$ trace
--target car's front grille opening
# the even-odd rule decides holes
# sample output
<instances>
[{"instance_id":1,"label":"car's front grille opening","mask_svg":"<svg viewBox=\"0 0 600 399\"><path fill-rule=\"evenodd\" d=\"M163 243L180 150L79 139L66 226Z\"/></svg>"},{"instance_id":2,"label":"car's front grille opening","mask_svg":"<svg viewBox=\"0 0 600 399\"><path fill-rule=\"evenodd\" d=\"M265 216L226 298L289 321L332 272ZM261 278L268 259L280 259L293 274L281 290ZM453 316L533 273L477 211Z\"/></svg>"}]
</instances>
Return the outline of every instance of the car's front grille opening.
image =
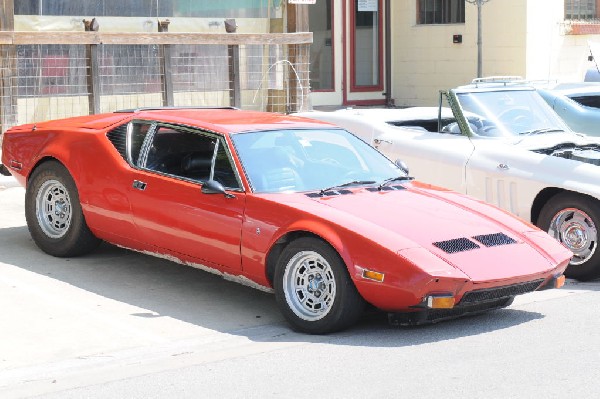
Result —
<instances>
[{"instance_id":1,"label":"car's front grille opening","mask_svg":"<svg viewBox=\"0 0 600 399\"><path fill-rule=\"evenodd\" d=\"M508 236L503 233L493 233L495 234L480 235L471 237L482 244L487 247L491 247L505 245L513 244L517 242L517 241Z\"/></svg>"},{"instance_id":2,"label":"car's front grille opening","mask_svg":"<svg viewBox=\"0 0 600 399\"><path fill-rule=\"evenodd\" d=\"M544 279L539 279L533 281L517 284L487 289L475 290L465 293L465 294L459 303L459 305L489 301L501 298L510 297L535 291L544 281Z\"/></svg>"},{"instance_id":3,"label":"car's front grille opening","mask_svg":"<svg viewBox=\"0 0 600 399\"><path fill-rule=\"evenodd\" d=\"M450 253L454 253L466 251L476 249L481 247L477 244L465 237L443 241L435 242L432 244L445 252Z\"/></svg>"}]
</instances>

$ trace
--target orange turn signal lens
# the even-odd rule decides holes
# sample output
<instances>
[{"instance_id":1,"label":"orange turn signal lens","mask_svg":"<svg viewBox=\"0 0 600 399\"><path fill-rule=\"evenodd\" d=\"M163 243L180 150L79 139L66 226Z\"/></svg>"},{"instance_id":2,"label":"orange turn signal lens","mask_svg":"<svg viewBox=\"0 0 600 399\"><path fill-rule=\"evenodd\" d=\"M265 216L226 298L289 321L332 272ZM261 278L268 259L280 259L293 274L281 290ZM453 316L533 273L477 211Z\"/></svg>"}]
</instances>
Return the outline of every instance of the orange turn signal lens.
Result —
<instances>
[{"instance_id":1,"label":"orange turn signal lens","mask_svg":"<svg viewBox=\"0 0 600 399\"><path fill-rule=\"evenodd\" d=\"M455 300L454 296L450 295L437 295L435 296L431 295L426 298L427 307L431 309L449 309L453 308L455 304Z\"/></svg>"},{"instance_id":2,"label":"orange turn signal lens","mask_svg":"<svg viewBox=\"0 0 600 399\"><path fill-rule=\"evenodd\" d=\"M379 272L364 269L362 273L363 278L379 282L383 282L384 280L384 274Z\"/></svg>"},{"instance_id":3,"label":"orange turn signal lens","mask_svg":"<svg viewBox=\"0 0 600 399\"><path fill-rule=\"evenodd\" d=\"M564 275L562 275L558 277L555 279L554 285L554 288L560 288L564 286L565 285L565 281L566 279Z\"/></svg>"}]
</instances>

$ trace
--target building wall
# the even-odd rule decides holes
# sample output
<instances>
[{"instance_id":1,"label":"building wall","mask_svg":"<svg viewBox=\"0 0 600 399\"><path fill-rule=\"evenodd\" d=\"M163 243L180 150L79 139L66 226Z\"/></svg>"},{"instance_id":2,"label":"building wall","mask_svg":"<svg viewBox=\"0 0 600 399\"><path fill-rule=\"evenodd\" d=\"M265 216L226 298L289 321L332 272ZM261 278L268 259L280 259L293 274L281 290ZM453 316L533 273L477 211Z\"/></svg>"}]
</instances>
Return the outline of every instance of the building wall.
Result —
<instances>
[{"instance_id":1,"label":"building wall","mask_svg":"<svg viewBox=\"0 0 600 399\"><path fill-rule=\"evenodd\" d=\"M397 106L428 105L436 105L439 90L452 87L470 82L477 74L477 6L466 3L465 24L427 25L416 25L416 1L409 0L392 3L392 44L393 86L392 94ZM524 75L526 71L526 3L522 0L491 0L482 7L483 57L483 75ZM452 38L454 34L462 34L462 44L453 44Z\"/></svg>"},{"instance_id":2,"label":"building wall","mask_svg":"<svg viewBox=\"0 0 600 399\"><path fill-rule=\"evenodd\" d=\"M482 6L483 58L483 76L506 75L520 76L532 80L547 80L559 82L571 82L582 81L587 70L594 65L586 59L590 52L589 43L600 43L600 34L573 34L573 29L564 20L564 0L491 0ZM452 87L470 82L477 75L477 6L466 3L465 24L437 25L416 25L416 1L408 0L392 4L392 34L393 96L397 106L436 105L439 90ZM463 34L463 43L452 44L452 34Z\"/></svg>"},{"instance_id":3,"label":"building wall","mask_svg":"<svg viewBox=\"0 0 600 399\"><path fill-rule=\"evenodd\" d=\"M593 65L586 59L590 53L589 42L600 42L600 35L596 34L583 35L574 33L570 25L564 22L564 0L528 0L527 69L526 76L530 79L538 79L562 82L579 82L583 80L586 70Z\"/></svg>"}]
</instances>

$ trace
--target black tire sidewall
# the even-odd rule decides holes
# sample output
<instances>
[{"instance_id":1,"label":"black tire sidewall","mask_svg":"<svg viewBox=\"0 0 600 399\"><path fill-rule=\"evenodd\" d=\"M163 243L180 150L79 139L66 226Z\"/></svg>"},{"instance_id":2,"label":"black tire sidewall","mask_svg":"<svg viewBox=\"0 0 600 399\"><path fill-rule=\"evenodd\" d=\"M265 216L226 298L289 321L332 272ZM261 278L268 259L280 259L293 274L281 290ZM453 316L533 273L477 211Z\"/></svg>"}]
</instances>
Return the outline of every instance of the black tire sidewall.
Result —
<instances>
[{"instance_id":1,"label":"black tire sidewall","mask_svg":"<svg viewBox=\"0 0 600 399\"><path fill-rule=\"evenodd\" d=\"M311 334L326 334L344 329L355 323L363 312L365 303L352 282L345 264L339 255L330 245L319 239L311 237L303 237L293 241L283 250L275 270L274 281L275 294L277 303L286 320L298 331ZM307 321L297 316L291 309L286 299L283 285L284 275L289 262L292 257L301 251L313 251L322 256L329 264L333 272L336 288L336 294L332 308L322 319L314 321Z\"/></svg>"},{"instance_id":2,"label":"black tire sidewall","mask_svg":"<svg viewBox=\"0 0 600 399\"><path fill-rule=\"evenodd\" d=\"M88 252L97 246L100 240L96 239L87 226L82 210L76 185L67 169L57 161L47 161L37 167L32 174L27 185L25 200L25 214L28 228L33 239L40 249L53 256L62 257L78 256ZM46 235L39 224L36 208L36 199L42 185L49 180L55 180L61 183L66 189L68 193L72 212L70 225L66 233L61 238L53 238Z\"/></svg>"},{"instance_id":3,"label":"black tire sidewall","mask_svg":"<svg viewBox=\"0 0 600 399\"><path fill-rule=\"evenodd\" d=\"M550 199L542 209L538 218L537 223L538 227L546 232L548 232L552 218L563 209L572 208L580 210L589 216L592 220L598 231L600 231L600 206L596 200L589 198L585 196L572 193L562 193L557 195ZM582 281L588 281L600 277L600 248L596 242L597 246L594 253L590 259L584 263L579 265L569 265L565 272L565 276Z\"/></svg>"}]
</instances>

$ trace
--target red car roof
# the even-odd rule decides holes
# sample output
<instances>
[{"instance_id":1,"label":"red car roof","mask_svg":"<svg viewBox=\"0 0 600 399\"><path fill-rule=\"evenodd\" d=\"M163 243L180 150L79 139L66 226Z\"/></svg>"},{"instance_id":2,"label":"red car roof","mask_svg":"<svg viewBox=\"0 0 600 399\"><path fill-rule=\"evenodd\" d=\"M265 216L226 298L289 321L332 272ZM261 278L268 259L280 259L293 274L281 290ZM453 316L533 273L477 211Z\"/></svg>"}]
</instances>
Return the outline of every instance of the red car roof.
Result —
<instances>
[{"instance_id":1,"label":"red car roof","mask_svg":"<svg viewBox=\"0 0 600 399\"><path fill-rule=\"evenodd\" d=\"M250 131L290 128L311 128L327 126L331 126L331 124L319 121L293 116L275 113L229 109L164 109L162 110L143 110L135 113L134 119L139 119L162 120L162 121L196 126L211 130L223 132L234 133Z\"/></svg>"},{"instance_id":2,"label":"red car roof","mask_svg":"<svg viewBox=\"0 0 600 399\"><path fill-rule=\"evenodd\" d=\"M27 124L15 127L12 130L30 131L34 126L39 129L72 128L82 128L92 130L103 130L107 128L133 119L154 120L197 127L223 133L234 133L252 131L279 129L330 127L330 123L276 113L252 111L246 111L234 109L196 109L192 108L166 109L146 109L82 116Z\"/></svg>"}]
</instances>

